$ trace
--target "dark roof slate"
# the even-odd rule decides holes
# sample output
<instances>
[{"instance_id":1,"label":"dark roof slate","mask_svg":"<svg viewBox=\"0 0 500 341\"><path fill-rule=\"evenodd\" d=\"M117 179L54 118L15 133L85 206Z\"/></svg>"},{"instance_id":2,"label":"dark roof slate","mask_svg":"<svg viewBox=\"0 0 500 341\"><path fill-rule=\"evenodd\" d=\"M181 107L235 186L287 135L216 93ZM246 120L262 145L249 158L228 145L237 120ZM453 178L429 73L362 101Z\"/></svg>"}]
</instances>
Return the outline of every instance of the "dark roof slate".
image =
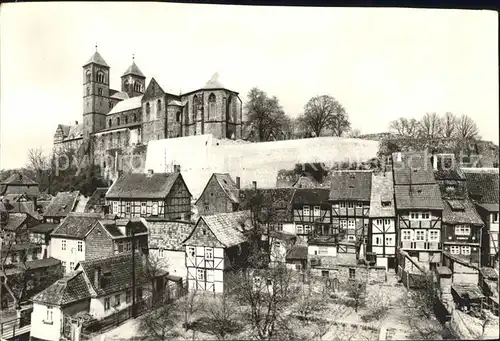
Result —
<instances>
[{"instance_id":1,"label":"dark roof slate","mask_svg":"<svg viewBox=\"0 0 500 341\"><path fill-rule=\"evenodd\" d=\"M91 210L94 212L102 212L103 210L103 205L105 205L105 200L106 192L107 192L109 188L107 187L100 187L95 190L87 202L84 212L90 212Z\"/></svg>"},{"instance_id":2,"label":"dark roof slate","mask_svg":"<svg viewBox=\"0 0 500 341\"><path fill-rule=\"evenodd\" d=\"M296 188L293 198L293 204L317 204L324 203L328 202L330 190L326 188Z\"/></svg>"},{"instance_id":3,"label":"dark roof slate","mask_svg":"<svg viewBox=\"0 0 500 341\"><path fill-rule=\"evenodd\" d=\"M476 211L472 202L466 199L467 200L443 200L443 205L444 209L442 215L442 219L443 223L454 224L464 224L483 225L483 221Z\"/></svg>"},{"instance_id":4,"label":"dark roof slate","mask_svg":"<svg viewBox=\"0 0 500 341\"><path fill-rule=\"evenodd\" d=\"M91 293L85 280L83 271L77 271L79 272L72 273L62 279L57 281L36 295L32 299L33 302L43 303L60 306L64 306L84 299L91 299Z\"/></svg>"},{"instance_id":5,"label":"dark roof slate","mask_svg":"<svg viewBox=\"0 0 500 341\"><path fill-rule=\"evenodd\" d=\"M371 195L372 175L372 171L361 171L337 171L332 174L329 200L353 200L370 201Z\"/></svg>"},{"instance_id":6,"label":"dark roof slate","mask_svg":"<svg viewBox=\"0 0 500 341\"><path fill-rule=\"evenodd\" d=\"M425 152L406 152L404 153L393 153L392 157L394 181L395 185L422 184L435 184L434 170L430 160Z\"/></svg>"},{"instance_id":7,"label":"dark roof slate","mask_svg":"<svg viewBox=\"0 0 500 341\"><path fill-rule=\"evenodd\" d=\"M149 248L160 248L166 250L180 251L184 250L183 243L189 236L194 228L195 225L189 222L181 222L169 221L165 222L153 221L147 221L148 225L148 230L150 231L149 238Z\"/></svg>"},{"instance_id":8,"label":"dark roof slate","mask_svg":"<svg viewBox=\"0 0 500 341\"><path fill-rule=\"evenodd\" d=\"M267 189L250 189L240 190L239 193L240 207L244 210L253 210L260 206L260 207L268 210L273 213L272 219L277 223L293 222L292 200L296 189L294 188L269 188Z\"/></svg>"},{"instance_id":9,"label":"dark roof slate","mask_svg":"<svg viewBox=\"0 0 500 341\"><path fill-rule=\"evenodd\" d=\"M253 228L250 216L250 211L236 211L238 212L227 213L223 213L207 216L201 216L199 220L203 220L208 228L210 229L217 239L221 243L228 248L243 243L247 241L246 237L244 233L245 232Z\"/></svg>"},{"instance_id":10,"label":"dark roof slate","mask_svg":"<svg viewBox=\"0 0 500 341\"><path fill-rule=\"evenodd\" d=\"M67 237L71 237L75 238L82 239L90 232L99 221L100 215L95 214L81 213L71 213L65 218L63 220L60 224L51 234L52 236Z\"/></svg>"},{"instance_id":11,"label":"dark roof slate","mask_svg":"<svg viewBox=\"0 0 500 341\"><path fill-rule=\"evenodd\" d=\"M238 189L236 186L236 184L232 178L228 173L214 173L213 175L216 179L226 194L229 199L234 203L239 203L239 200Z\"/></svg>"},{"instance_id":12,"label":"dark roof slate","mask_svg":"<svg viewBox=\"0 0 500 341\"><path fill-rule=\"evenodd\" d=\"M443 209L443 205L441 197L441 193L438 185L427 184L425 185L414 185L410 186L406 185L395 185L394 188L395 193L396 207L398 210L405 209L426 209L441 210Z\"/></svg>"},{"instance_id":13,"label":"dark roof slate","mask_svg":"<svg viewBox=\"0 0 500 341\"><path fill-rule=\"evenodd\" d=\"M85 66L91 63L94 63L102 66L109 67L109 66L98 52L96 51L91 57L84 65Z\"/></svg>"},{"instance_id":14,"label":"dark roof slate","mask_svg":"<svg viewBox=\"0 0 500 341\"><path fill-rule=\"evenodd\" d=\"M46 208L43 214L46 217L64 217L68 215L74 208L76 202L80 194L80 191L69 191L67 192L60 192L52 199L50 203Z\"/></svg>"},{"instance_id":15,"label":"dark roof slate","mask_svg":"<svg viewBox=\"0 0 500 341\"><path fill-rule=\"evenodd\" d=\"M136 198L159 199L163 199L168 196L176 180L181 177L180 173L160 173L150 174L128 173L123 175L114 182L106 195L106 198Z\"/></svg>"},{"instance_id":16,"label":"dark roof slate","mask_svg":"<svg viewBox=\"0 0 500 341\"><path fill-rule=\"evenodd\" d=\"M134 60L132 63L127 69L122 76L122 77L128 75L135 75L146 78L142 72L138 67L135 62Z\"/></svg>"},{"instance_id":17,"label":"dark roof slate","mask_svg":"<svg viewBox=\"0 0 500 341\"><path fill-rule=\"evenodd\" d=\"M20 186L27 185L38 185L38 183L27 177L19 173L15 173L17 174L13 174L8 178L1 183L4 185L22 185Z\"/></svg>"},{"instance_id":18,"label":"dark roof slate","mask_svg":"<svg viewBox=\"0 0 500 341\"><path fill-rule=\"evenodd\" d=\"M469 194L474 201L481 204L485 203L498 204L499 202L499 193L500 189L499 184L499 173L498 169L493 170L489 169L463 169L466 177L466 183Z\"/></svg>"},{"instance_id":19,"label":"dark roof slate","mask_svg":"<svg viewBox=\"0 0 500 341\"><path fill-rule=\"evenodd\" d=\"M295 244L289 251L286 256L286 260L303 260L307 259L308 246L297 244Z\"/></svg>"},{"instance_id":20,"label":"dark roof slate","mask_svg":"<svg viewBox=\"0 0 500 341\"><path fill-rule=\"evenodd\" d=\"M30 228L29 230L30 232L39 233L50 233L59 225L55 223L41 223Z\"/></svg>"}]
</instances>

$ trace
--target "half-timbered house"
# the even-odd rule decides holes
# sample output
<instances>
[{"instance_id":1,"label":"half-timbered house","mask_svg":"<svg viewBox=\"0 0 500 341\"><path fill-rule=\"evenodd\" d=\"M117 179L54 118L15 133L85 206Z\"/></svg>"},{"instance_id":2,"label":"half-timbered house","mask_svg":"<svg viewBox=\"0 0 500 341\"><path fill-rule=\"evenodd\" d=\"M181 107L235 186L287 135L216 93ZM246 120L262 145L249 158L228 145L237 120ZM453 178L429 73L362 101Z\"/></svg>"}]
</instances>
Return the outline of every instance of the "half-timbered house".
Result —
<instances>
[{"instance_id":1,"label":"half-timbered house","mask_svg":"<svg viewBox=\"0 0 500 341\"><path fill-rule=\"evenodd\" d=\"M309 238L309 236L328 236L334 236L334 231L331 225L331 206L328 202L329 194L330 190L325 188L296 188L292 201L293 214L293 218L296 228L297 237L306 242Z\"/></svg>"},{"instance_id":2,"label":"half-timbered house","mask_svg":"<svg viewBox=\"0 0 500 341\"><path fill-rule=\"evenodd\" d=\"M499 203L499 170L491 168L468 168L463 170L466 177L466 183L469 195L475 205L476 210L482 219L484 226L482 230L481 246L482 250L482 264L485 265L498 268L499 260Z\"/></svg>"},{"instance_id":3,"label":"half-timbered house","mask_svg":"<svg viewBox=\"0 0 500 341\"><path fill-rule=\"evenodd\" d=\"M239 209L239 198L238 189L239 191L240 178L236 177L236 183L228 173L214 173L210 178L202 193L195 204L197 207L199 215L212 215L220 213L228 213L236 211Z\"/></svg>"},{"instance_id":4,"label":"half-timbered house","mask_svg":"<svg viewBox=\"0 0 500 341\"><path fill-rule=\"evenodd\" d=\"M333 173L329 197L329 202L331 205L332 216L331 221L333 230L338 232L340 241L345 241L363 243L367 238L368 230L372 180L372 171L367 171L358 170L354 171L338 171Z\"/></svg>"},{"instance_id":5,"label":"half-timbered house","mask_svg":"<svg viewBox=\"0 0 500 341\"><path fill-rule=\"evenodd\" d=\"M110 212L121 217L160 217L172 220L190 220L191 214L191 194L180 172L168 173L154 173L150 169L147 174L131 173L124 174L117 179L109 189L106 195L106 202L111 208Z\"/></svg>"},{"instance_id":6,"label":"half-timbered house","mask_svg":"<svg viewBox=\"0 0 500 341\"><path fill-rule=\"evenodd\" d=\"M208 216L201 216L188 238L184 241L187 272L187 282L189 291L194 291L199 290L220 293L224 291L224 283L226 274L234 269L244 266L246 258L248 254L248 243L246 232L253 228L249 211L240 211L231 213L224 213Z\"/></svg>"},{"instance_id":7,"label":"half-timbered house","mask_svg":"<svg viewBox=\"0 0 500 341\"><path fill-rule=\"evenodd\" d=\"M22 194L26 194L30 196L38 197L40 194L39 186L38 183L19 173L13 174L0 184L0 196L5 196L13 194L17 195Z\"/></svg>"},{"instance_id":8,"label":"half-timbered house","mask_svg":"<svg viewBox=\"0 0 500 341\"><path fill-rule=\"evenodd\" d=\"M45 222L52 223L59 223L67 216L71 213L83 213L85 209L86 204L88 200L85 196L78 191L69 191L65 192L58 192L56 196L52 198L50 203L44 211L43 216Z\"/></svg>"},{"instance_id":9,"label":"half-timbered house","mask_svg":"<svg viewBox=\"0 0 500 341\"><path fill-rule=\"evenodd\" d=\"M399 152L392 155L393 168L393 177L397 220L396 224L398 239L397 245L411 257L413 262L420 264L424 269L435 268L441 261L442 244L441 233L441 223L443 207L440 190L434 176L431 161L424 152L413 152L403 153Z\"/></svg>"},{"instance_id":10,"label":"half-timbered house","mask_svg":"<svg viewBox=\"0 0 500 341\"><path fill-rule=\"evenodd\" d=\"M369 216L370 220L368 235L367 252L372 252L376 254L376 264L388 268L395 268L396 246L396 219L394 199L394 191L392 174L388 173L373 175Z\"/></svg>"}]
</instances>

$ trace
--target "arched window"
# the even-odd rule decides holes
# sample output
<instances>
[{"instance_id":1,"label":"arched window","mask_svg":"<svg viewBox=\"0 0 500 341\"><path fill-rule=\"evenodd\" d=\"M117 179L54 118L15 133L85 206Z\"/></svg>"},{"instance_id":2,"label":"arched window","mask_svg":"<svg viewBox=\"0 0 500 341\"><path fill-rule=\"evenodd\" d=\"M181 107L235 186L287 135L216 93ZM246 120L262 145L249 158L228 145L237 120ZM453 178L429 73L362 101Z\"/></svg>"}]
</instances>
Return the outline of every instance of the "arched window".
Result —
<instances>
[{"instance_id":1,"label":"arched window","mask_svg":"<svg viewBox=\"0 0 500 341\"><path fill-rule=\"evenodd\" d=\"M86 95L89 96L90 94L90 89L88 86L86 89Z\"/></svg>"},{"instance_id":2,"label":"arched window","mask_svg":"<svg viewBox=\"0 0 500 341\"><path fill-rule=\"evenodd\" d=\"M212 92L209 96L208 101L208 119L213 118L215 114L216 102L216 97Z\"/></svg>"},{"instance_id":3,"label":"arched window","mask_svg":"<svg viewBox=\"0 0 500 341\"><path fill-rule=\"evenodd\" d=\"M120 124L120 119L118 116L116 120L117 122L118 127Z\"/></svg>"},{"instance_id":4,"label":"arched window","mask_svg":"<svg viewBox=\"0 0 500 341\"><path fill-rule=\"evenodd\" d=\"M98 88L98 95L102 96L103 95L103 91L102 88Z\"/></svg>"},{"instance_id":5,"label":"arched window","mask_svg":"<svg viewBox=\"0 0 500 341\"><path fill-rule=\"evenodd\" d=\"M112 121L110 118L108 121L108 127L111 127L112 125Z\"/></svg>"},{"instance_id":6,"label":"arched window","mask_svg":"<svg viewBox=\"0 0 500 341\"><path fill-rule=\"evenodd\" d=\"M181 120L181 113L179 110L176 114L176 122L180 122Z\"/></svg>"},{"instance_id":7,"label":"arched window","mask_svg":"<svg viewBox=\"0 0 500 341\"><path fill-rule=\"evenodd\" d=\"M89 82L91 82L91 74L90 70L87 70L86 73L86 80L87 84Z\"/></svg>"},{"instance_id":8,"label":"arched window","mask_svg":"<svg viewBox=\"0 0 500 341\"><path fill-rule=\"evenodd\" d=\"M147 103L146 104L146 121L149 121L150 117L150 106L149 102Z\"/></svg>"},{"instance_id":9,"label":"arched window","mask_svg":"<svg viewBox=\"0 0 500 341\"><path fill-rule=\"evenodd\" d=\"M133 117L133 122L136 122L137 120L136 114L134 112Z\"/></svg>"},{"instance_id":10,"label":"arched window","mask_svg":"<svg viewBox=\"0 0 500 341\"><path fill-rule=\"evenodd\" d=\"M159 98L157 101L157 111L161 111L161 105L162 107L161 101Z\"/></svg>"},{"instance_id":11,"label":"arched window","mask_svg":"<svg viewBox=\"0 0 500 341\"><path fill-rule=\"evenodd\" d=\"M125 91L128 91L129 89L129 83L126 79L124 82L124 87Z\"/></svg>"},{"instance_id":12,"label":"arched window","mask_svg":"<svg viewBox=\"0 0 500 341\"><path fill-rule=\"evenodd\" d=\"M104 80L105 76L104 78L104 73L100 71L98 71L97 74L97 81L98 83L102 83L106 82Z\"/></svg>"},{"instance_id":13,"label":"arched window","mask_svg":"<svg viewBox=\"0 0 500 341\"><path fill-rule=\"evenodd\" d=\"M193 108L192 112L193 116L193 121L196 121L197 115L198 105L199 105L198 101L198 97L195 95L193 98Z\"/></svg>"},{"instance_id":14,"label":"arched window","mask_svg":"<svg viewBox=\"0 0 500 341\"><path fill-rule=\"evenodd\" d=\"M125 116L125 124L128 124L128 116Z\"/></svg>"},{"instance_id":15,"label":"arched window","mask_svg":"<svg viewBox=\"0 0 500 341\"><path fill-rule=\"evenodd\" d=\"M139 92L141 91L141 84L138 82L134 82L134 91Z\"/></svg>"}]
</instances>

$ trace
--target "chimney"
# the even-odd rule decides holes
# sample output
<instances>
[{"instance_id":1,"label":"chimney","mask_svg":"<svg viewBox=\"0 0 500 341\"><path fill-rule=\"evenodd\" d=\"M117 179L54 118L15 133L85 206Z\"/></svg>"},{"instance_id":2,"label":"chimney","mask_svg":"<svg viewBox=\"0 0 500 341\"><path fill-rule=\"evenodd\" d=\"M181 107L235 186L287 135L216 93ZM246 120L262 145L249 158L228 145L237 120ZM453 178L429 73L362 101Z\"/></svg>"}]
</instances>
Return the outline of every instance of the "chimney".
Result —
<instances>
[{"instance_id":1,"label":"chimney","mask_svg":"<svg viewBox=\"0 0 500 341\"><path fill-rule=\"evenodd\" d=\"M179 165L174 165L174 173L180 173L181 171L181 166Z\"/></svg>"},{"instance_id":2,"label":"chimney","mask_svg":"<svg viewBox=\"0 0 500 341\"><path fill-rule=\"evenodd\" d=\"M240 189L240 178L238 175L236 178L236 188L239 189Z\"/></svg>"},{"instance_id":3,"label":"chimney","mask_svg":"<svg viewBox=\"0 0 500 341\"><path fill-rule=\"evenodd\" d=\"M78 125L78 121L75 121L75 125Z\"/></svg>"},{"instance_id":4,"label":"chimney","mask_svg":"<svg viewBox=\"0 0 500 341\"><path fill-rule=\"evenodd\" d=\"M257 182L256 181L252 181L252 185L254 190L258 189L257 188Z\"/></svg>"},{"instance_id":5,"label":"chimney","mask_svg":"<svg viewBox=\"0 0 500 341\"><path fill-rule=\"evenodd\" d=\"M101 269L100 267L96 267L94 271L94 286L97 290L98 289L100 288L101 280L100 282L101 276Z\"/></svg>"}]
</instances>

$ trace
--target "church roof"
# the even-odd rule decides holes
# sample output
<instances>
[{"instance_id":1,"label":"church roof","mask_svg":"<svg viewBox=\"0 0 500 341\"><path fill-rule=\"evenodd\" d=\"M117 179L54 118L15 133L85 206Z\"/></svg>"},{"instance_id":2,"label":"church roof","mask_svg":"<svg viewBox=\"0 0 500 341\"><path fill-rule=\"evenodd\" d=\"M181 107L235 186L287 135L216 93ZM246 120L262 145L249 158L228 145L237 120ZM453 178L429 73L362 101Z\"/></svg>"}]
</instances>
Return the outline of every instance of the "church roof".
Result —
<instances>
[{"instance_id":1,"label":"church roof","mask_svg":"<svg viewBox=\"0 0 500 341\"><path fill-rule=\"evenodd\" d=\"M223 84L220 81L218 72L216 72L206 84L203 88L204 89L218 89L225 88Z\"/></svg>"},{"instance_id":2,"label":"church roof","mask_svg":"<svg viewBox=\"0 0 500 341\"><path fill-rule=\"evenodd\" d=\"M102 66L109 67L109 66L98 52L96 51L84 66L85 66L91 63L94 63Z\"/></svg>"},{"instance_id":3,"label":"church roof","mask_svg":"<svg viewBox=\"0 0 500 341\"><path fill-rule=\"evenodd\" d=\"M129 67L124 73L122 76L122 77L130 74L133 75L135 75L146 78L145 77L144 75L135 63L134 60L133 62Z\"/></svg>"},{"instance_id":4,"label":"church roof","mask_svg":"<svg viewBox=\"0 0 500 341\"><path fill-rule=\"evenodd\" d=\"M121 100L128 99L129 97L127 93L123 91L120 91L111 89L110 88L109 93L110 98L118 99Z\"/></svg>"},{"instance_id":5,"label":"church roof","mask_svg":"<svg viewBox=\"0 0 500 341\"><path fill-rule=\"evenodd\" d=\"M108 114L109 115L134 109L140 108L141 106L143 95L139 95L141 96L137 96L123 100L115 105Z\"/></svg>"}]
</instances>

